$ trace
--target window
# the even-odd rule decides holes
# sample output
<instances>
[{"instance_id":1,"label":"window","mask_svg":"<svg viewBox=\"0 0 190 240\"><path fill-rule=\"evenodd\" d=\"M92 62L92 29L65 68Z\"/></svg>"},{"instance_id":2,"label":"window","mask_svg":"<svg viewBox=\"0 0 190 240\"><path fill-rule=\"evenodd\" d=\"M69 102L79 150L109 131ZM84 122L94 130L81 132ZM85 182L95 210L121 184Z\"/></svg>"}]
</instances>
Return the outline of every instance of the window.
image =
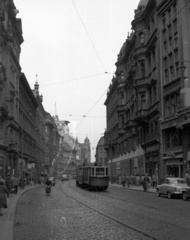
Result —
<instances>
[{"instance_id":1,"label":"window","mask_svg":"<svg viewBox=\"0 0 190 240\"><path fill-rule=\"evenodd\" d=\"M166 117L170 116L170 99L168 99L170 98L166 99L166 112L165 113Z\"/></svg>"},{"instance_id":2,"label":"window","mask_svg":"<svg viewBox=\"0 0 190 240\"><path fill-rule=\"evenodd\" d=\"M169 37L172 37L172 28L171 23L168 27L168 33Z\"/></svg>"},{"instance_id":3,"label":"window","mask_svg":"<svg viewBox=\"0 0 190 240\"><path fill-rule=\"evenodd\" d=\"M165 56L167 53L167 41L164 41L163 46L163 55Z\"/></svg>"},{"instance_id":4,"label":"window","mask_svg":"<svg viewBox=\"0 0 190 240\"><path fill-rule=\"evenodd\" d=\"M178 139L179 141L178 136L178 132L176 129L177 132L173 133L172 140L172 147L176 147L180 144L177 143L179 142Z\"/></svg>"},{"instance_id":5,"label":"window","mask_svg":"<svg viewBox=\"0 0 190 240\"><path fill-rule=\"evenodd\" d=\"M150 89L149 94L150 106L152 105L152 89Z\"/></svg>"},{"instance_id":6,"label":"window","mask_svg":"<svg viewBox=\"0 0 190 240\"><path fill-rule=\"evenodd\" d=\"M179 64L180 63L176 62L175 67L175 77L178 78L179 76Z\"/></svg>"},{"instance_id":7,"label":"window","mask_svg":"<svg viewBox=\"0 0 190 240\"><path fill-rule=\"evenodd\" d=\"M174 75L174 70L173 66L170 66L170 75L171 81L174 80L175 76Z\"/></svg>"},{"instance_id":8,"label":"window","mask_svg":"<svg viewBox=\"0 0 190 240\"><path fill-rule=\"evenodd\" d=\"M145 94L142 94L141 97L141 109L145 109L146 107L146 99Z\"/></svg>"},{"instance_id":9,"label":"window","mask_svg":"<svg viewBox=\"0 0 190 240\"><path fill-rule=\"evenodd\" d=\"M180 94L178 92L176 95L176 109L178 110L180 107Z\"/></svg>"},{"instance_id":10,"label":"window","mask_svg":"<svg viewBox=\"0 0 190 240\"><path fill-rule=\"evenodd\" d=\"M124 115L121 115L121 123L120 127L123 128L124 128L125 122L125 120Z\"/></svg>"},{"instance_id":11,"label":"window","mask_svg":"<svg viewBox=\"0 0 190 240\"><path fill-rule=\"evenodd\" d=\"M152 66L154 69L156 62L155 49L152 51L152 60L153 64L152 65L154 66Z\"/></svg>"},{"instance_id":12,"label":"window","mask_svg":"<svg viewBox=\"0 0 190 240\"><path fill-rule=\"evenodd\" d=\"M174 48L175 50L178 46L178 36L175 36L174 41Z\"/></svg>"},{"instance_id":13,"label":"window","mask_svg":"<svg viewBox=\"0 0 190 240\"><path fill-rule=\"evenodd\" d=\"M173 22L173 25L174 35L178 34L177 33L177 20L176 18Z\"/></svg>"},{"instance_id":14,"label":"window","mask_svg":"<svg viewBox=\"0 0 190 240\"><path fill-rule=\"evenodd\" d=\"M166 25L166 21L165 14L164 13L162 17L162 21L163 29Z\"/></svg>"},{"instance_id":15,"label":"window","mask_svg":"<svg viewBox=\"0 0 190 240\"><path fill-rule=\"evenodd\" d=\"M168 13L168 21L171 21L171 10L169 8Z\"/></svg>"},{"instance_id":16,"label":"window","mask_svg":"<svg viewBox=\"0 0 190 240\"><path fill-rule=\"evenodd\" d=\"M157 86L155 84L153 87L153 92L154 102L158 101L157 100Z\"/></svg>"},{"instance_id":17,"label":"window","mask_svg":"<svg viewBox=\"0 0 190 240\"><path fill-rule=\"evenodd\" d=\"M145 67L144 60L143 63L142 61L140 65L141 69L141 77L144 78L145 76Z\"/></svg>"},{"instance_id":18,"label":"window","mask_svg":"<svg viewBox=\"0 0 190 240\"><path fill-rule=\"evenodd\" d=\"M170 148L170 134L168 133L167 132L165 136L166 136L165 140L166 138L165 146L166 144L166 148Z\"/></svg>"},{"instance_id":19,"label":"window","mask_svg":"<svg viewBox=\"0 0 190 240\"><path fill-rule=\"evenodd\" d=\"M96 168L96 176L104 175L104 168Z\"/></svg>"},{"instance_id":20,"label":"window","mask_svg":"<svg viewBox=\"0 0 190 240\"><path fill-rule=\"evenodd\" d=\"M121 96L121 103L123 106L125 102L124 101L124 93L122 91Z\"/></svg>"},{"instance_id":21,"label":"window","mask_svg":"<svg viewBox=\"0 0 190 240\"><path fill-rule=\"evenodd\" d=\"M172 50L173 45L172 42L172 37L170 37L169 40L169 50L168 48L169 54Z\"/></svg>"},{"instance_id":22,"label":"window","mask_svg":"<svg viewBox=\"0 0 190 240\"><path fill-rule=\"evenodd\" d=\"M167 84L169 82L168 69L165 69L164 74L165 84Z\"/></svg>"},{"instance_id":23,"label":"window","mask_svg":"<svg viewBox=\"0 0 190 240\"><path fill-rule=\"evenodd\" d=\"M172 104L171 109L171 114L175 114L176 112L176 103L175 96L172 96L171 99L171 106Z\"/></svg>"},{"instance_id":24,"label":"window","mask_svg":"<svg viewBox=\"0 0 190 240\"><path fill-rule=\"evenodd\" d=\"M140 33L140 42L141 46L144 45L144 33Z\"/></svg>"},{"instance_id":25,"label":"window","mask_svg":"<svg viewBox=\"0 0 190 240\"><path fill-rule=\"evenodd\" d=\"M175 17L177 12L177 8L175 3L173 6L173 17Z\"/></svg>"}]
</instances>

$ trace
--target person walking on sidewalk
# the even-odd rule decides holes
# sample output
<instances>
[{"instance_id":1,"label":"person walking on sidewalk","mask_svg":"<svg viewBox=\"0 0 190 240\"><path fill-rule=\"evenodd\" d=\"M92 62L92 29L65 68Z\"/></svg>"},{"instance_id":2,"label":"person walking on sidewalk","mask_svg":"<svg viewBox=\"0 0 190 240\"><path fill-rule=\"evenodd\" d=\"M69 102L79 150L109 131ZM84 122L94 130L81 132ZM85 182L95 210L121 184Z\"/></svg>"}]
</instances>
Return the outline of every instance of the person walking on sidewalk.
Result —
<instances>
[{"instance_id":1,"label":"person walking on sidewalk","mask_svg":"<svg viewBox=\"0 0 190 240\"><path fill-rule=\"evenodd\" d=\"M125 187L126 182L126 178L125 175L123 175L121 181L123 187Z\"/></svg>"},{"instance_id":2,"label":"person walking on sidewalk","mask_svg":"<svg viewBox=\"0 0 190 240\"><path fill-rule=\"evenodd\" d=\"M143 180L143 190L146 191L148 190L150 181L149 178L149 177L146 173Z\"/></svg>"},{"instance_id":3,"label":"person walking on sidewalk","mask_svg":"<svg viewBox=\"0 0 190 240\"><path fill-rule=\"evenodd\" d=\"M152 179L152 187L155 188L157 187L158 180L158 176L155 174L153 174Z\"/></svg>"},{"instance_id":4,"label":"person walking on sidewalk","mask_svg":"<svg viewBox=\"0 0 190 240\"><path fill-rule=\"evenodd\" d=\"M14 190L14 194L17 194L18 190L18 187L19 181L17 177L13 176L12 178L12 182Z\"/></svg>"},{"instance_id":5,"label":"person walking on sidewalk","mask_svg":"<svg viewBox=\"0 0 190 240\"><path fill-rule=\"evenodd\" d=\"M7 198L6 194L8 194L8 190L5 184L5 182L1 176L0 179L0 216L4 215L3 214L3 208L7 208L7 200L6 196Z\"/></svg>"},{"instance_id":6,"label":"person walking on sidewalk","mask_svg":"<svg viewBox=\"0 0 190 240\"><path fill-rule=\"evenodd\" d=\"M131 175L129 176L127 176L126 179L128 188L130 188L132 179Z\"/></svg>"},{"instance_id":7,"label":"person walking on sidewalk","mask_svg":"<svg viewBox=\"0 0 190 240\"><path fill-rule=\"evenodd\" d=\"M13 187L12 180L10 175L8 175L5 181L5 184L8 190L8 195L7 196L9 197L11 195Z\"/></svg>"}]
</instances>

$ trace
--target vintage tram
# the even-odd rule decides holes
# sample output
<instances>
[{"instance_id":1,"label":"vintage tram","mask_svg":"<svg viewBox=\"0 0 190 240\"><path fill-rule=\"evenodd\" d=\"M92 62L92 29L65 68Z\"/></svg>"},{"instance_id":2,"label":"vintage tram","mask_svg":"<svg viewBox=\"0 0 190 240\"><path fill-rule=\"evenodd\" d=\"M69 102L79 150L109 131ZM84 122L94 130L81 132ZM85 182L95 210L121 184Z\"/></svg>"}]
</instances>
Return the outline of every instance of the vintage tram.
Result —
<instances>
[{"instance_id":1,"label":"vintage tram","mask_svg":"<svg viewBox=\"0 0 190 240\"><path fill-rule=\"evenodd\" d=\"M76 169L76 185L82 187L82 188L86 188L90 190L101 190L103 191L108 189L109 184L108 167L106 166L81 166Z\"/></svg>"}]
</instances>

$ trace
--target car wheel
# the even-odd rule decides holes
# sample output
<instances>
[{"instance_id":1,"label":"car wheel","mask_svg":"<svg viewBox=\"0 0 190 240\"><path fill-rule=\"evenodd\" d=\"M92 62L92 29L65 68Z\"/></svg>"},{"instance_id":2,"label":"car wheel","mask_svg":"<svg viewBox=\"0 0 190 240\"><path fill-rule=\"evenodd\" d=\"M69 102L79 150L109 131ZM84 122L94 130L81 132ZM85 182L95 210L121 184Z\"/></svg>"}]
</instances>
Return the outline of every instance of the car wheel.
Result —
<instances>
[{"instance_id":1,"label":"car wheel","mask_svg":"<svg viewBox=\"0 0 190 240\"><path fill-rule=\"evenodd\" d=\"M169 192L168 191L167 196L170 200L172 197L172 196L171 192Z\"/></svg>"},{"instance_id":2,"label":"car wheel","mask_svg":"<svg viewBox=\"0 0 190 240\"><path fill-rule=\"evenodd\" d=\"M187 193L185 191L182 196L184 201L187 201L188 200Z\"/></svg>"},{"instance_id":3,"label":"car wheel","mask_svg":"<svg viewBox=\"0 0 190 240\"><path fill-rule=\"evenodd\" d=\"M157 189L156 193L157 197L160 197L161 196L158 189Z\"/></svg>"}]
</instances>

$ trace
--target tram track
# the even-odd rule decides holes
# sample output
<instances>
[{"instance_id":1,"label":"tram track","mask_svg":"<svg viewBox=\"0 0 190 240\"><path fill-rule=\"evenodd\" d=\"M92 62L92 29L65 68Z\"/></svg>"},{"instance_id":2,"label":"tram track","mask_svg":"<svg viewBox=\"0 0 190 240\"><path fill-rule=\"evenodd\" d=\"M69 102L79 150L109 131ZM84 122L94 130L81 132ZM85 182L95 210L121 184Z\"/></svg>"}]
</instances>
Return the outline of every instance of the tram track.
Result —
<instances>
[{"instance_id":1,"label":"tram track","mask_svg":"<svg viewBox=\"0 0 190 240\"><path fill-rule=\"evenodd\" d=\"M77 202L83 206L103 216L110 220L111 220L117 223L118 224L120 224L126 228L130 229L140 234L141 234L146 237L153 240L157 240L159 239L155 237L150 235L145 232L138 229L117 219L112 216L110 216L107 214L103 212L92 206L91 206L78 198L75 197L68 193L69 192L63 189L61 183L59 186L60 191L68 197ZM114 198L113 199L122 201L123 200L124 202L124 199ZM74 189L74 188L70 186L69 186L73 191ZM107 199L107 196L106 197Z\"/></svg>"},{"instance_id":2,"label":"tram track","mask_svg":"<svg viewBox=\"0 0 190 240\"><path fill-rule=\"evenodd\" d=\"M130 201L126 199L115 197L108 195L110 196L105 195L110 191L106 191L106 193L102 191L101 193L102 193L105 198L112 198L112 199L121 201L127 203L134 203L134 202L132 201ZM136 205L140 206L141 207L145 207L150 209L159 210L159 208L158 208L144 204L137 202L135 202ZM69 185L70 188L74 190L76 189L72 186L70 185Z\"/></svg>"}]
</instances>

